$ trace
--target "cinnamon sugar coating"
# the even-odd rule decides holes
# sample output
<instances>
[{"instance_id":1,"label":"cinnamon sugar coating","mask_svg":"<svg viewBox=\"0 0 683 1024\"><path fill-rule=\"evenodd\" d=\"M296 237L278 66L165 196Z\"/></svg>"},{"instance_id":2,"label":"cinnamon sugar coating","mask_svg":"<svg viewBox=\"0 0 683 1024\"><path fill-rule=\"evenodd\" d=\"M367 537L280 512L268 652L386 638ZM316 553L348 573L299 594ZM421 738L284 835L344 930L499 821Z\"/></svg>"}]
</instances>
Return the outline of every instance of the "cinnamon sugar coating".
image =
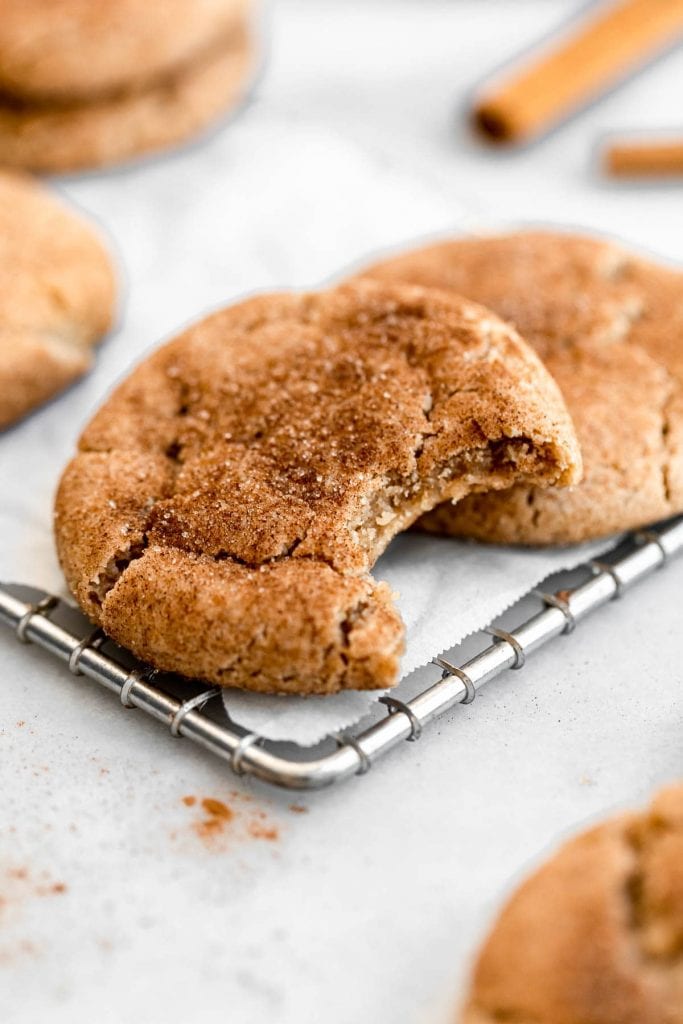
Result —
<instances>
[{"instance_id":1,"label":"cinnamon sugar coating","mask_svg":"<svg viewBox=\"0 0 683 1024\"><path fill-rule=\"evenodd\" d=\"M455 240L405 254L372 267L366 273L379 281L404 281L451 290L485 304L514 324L534 347L558 383L575 424L585 462L582 484L562 492L518 486L499 494L476 495L455 506L442 506L421 522L429 530L507 543L548 544L581 541L636 527L683 511L683 273L647 262L614 244L599 240L549 232L522 232L509 235Z\"/></svg>"},{"instance_id":2,"label":"cinnamon sugar coating","mask_svg":"<svg viewBox=\"0 0 683 1024\"><path fill-rule=\"evenodd\" d=\"M115 300L115 279L110 259L94 228L36 182L20 174L0 170L0 430L67 386L88 369L92 361L92 348L111 325Z\"/></svg>"},{"instance_id":3,"label":"cinnamon sugar coating","mask_svg":"<svg viewBox=\"0 0 683 1024\"><path fill-rule=\"evenodd\" d=\"M56 537L67 580L85 612L122 644L153 664L223 684L274 692L320 692L391 685L396 679L404 629L386 586L373 581L368 572L394 535L442 500L524 479L560 485L577 479L580 461L573 429L554 382L514 330L473 303L417 288L364 282L321 293L259 296L210 316L152 355L117 389L85 429L78 454L64 474L57 500Z\"/></svg>"},{"instance_id":4,"label":"cinnamon sugar coating","mask_svg":"<svg viewBox=\"0 0 683 1024\"><path fill-rule=\"evenodd\" d=\"M495 924L477 960L462 1024L491 1024L505 1020L522 1024L681 1024L683 1017L683 786L679 785L660 792L646 812L614 818L567 843L515 892Z\"/></svg>"}]
</instances>

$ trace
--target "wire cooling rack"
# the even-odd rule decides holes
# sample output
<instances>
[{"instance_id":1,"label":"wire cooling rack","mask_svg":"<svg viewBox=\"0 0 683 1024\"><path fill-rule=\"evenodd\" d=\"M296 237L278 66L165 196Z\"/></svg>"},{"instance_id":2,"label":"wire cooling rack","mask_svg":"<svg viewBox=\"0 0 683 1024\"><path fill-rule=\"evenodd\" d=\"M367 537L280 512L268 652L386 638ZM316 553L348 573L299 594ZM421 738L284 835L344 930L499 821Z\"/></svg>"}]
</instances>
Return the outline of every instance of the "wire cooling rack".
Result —
<instances>
[{"instance_id":1,"label":"wire cooling rack","mask_svg":"<svg viewBox=\"0 0 683 1024\"><path fill-rule=\"evenodd\" d=\"M19 642L36 644L67 664L72 674L93 680L116 694L124 708L138 708L168 727L173 736L187 738L225 761L236 774L251 774L266 782L292 790L318 789L369 770L375 761L403 740L418 741L427 725L456 704L470 704L482 686L507 669L522 669L529 654L563 634L571 633L579 621L629 589L683 550L683 516L630 536L604 556L579 567L583 579L575 586L552 593L534 591L542 607L510 631L494 626L482 631L489 641L472 657L457 666L441 656L432 661L439 674L434 683L406 702L390 696L379 697L378 704L384 705L382 718L357 733L336 734L327 739L328 750L307 755L306 751L270 741L230 720L218 700L222 690L149 669L96 630L73 605L53 595L22 586L0 584L0 621L13 630Z\"/></svg>"}]
</instances>

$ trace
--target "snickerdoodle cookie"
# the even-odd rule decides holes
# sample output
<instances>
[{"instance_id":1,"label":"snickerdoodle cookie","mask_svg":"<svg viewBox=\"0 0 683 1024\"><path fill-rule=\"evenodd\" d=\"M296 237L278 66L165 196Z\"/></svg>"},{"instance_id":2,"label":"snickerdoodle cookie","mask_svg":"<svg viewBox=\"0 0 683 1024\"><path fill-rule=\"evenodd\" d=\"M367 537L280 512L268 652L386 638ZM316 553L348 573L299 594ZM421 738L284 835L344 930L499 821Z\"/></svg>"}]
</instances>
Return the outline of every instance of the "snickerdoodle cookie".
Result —
<instances>
[{"instance_id":1,"label":"snickerdoodle cookie","mask_svg":"<svg viewBox=\"0 0 683 1024\"><path fill-rule=\"evenodd\" d=\"M84 611L112 637L153 665L227 685L272 692L327 693L344 688L377 688L395 683L404 630L387 586L373 580L368 571L393 536L441 500L521 480L564 485L578 478L579 455L572 426L554 382L516 332L493 314L466 300L413 287L360 282L322 293L261 295L206 318L143 362L114 393L83 432L79 452L63 476L56 504L56 539L68 583Z\"/></svg>"},{"instance_id":2,"label":"snickerdoodle cookie","mask_svg":"<svg viewBox=\"0 0 683 1024\"><path fill-rule=\"evenodd\" d=\"M657 266L606 241L558 233L522 232L505 236L468 238L438 244L388 260L367 271L373 278L386 281L404 281L451 290L487 305L515 325L536 350L559 385L576 426L584 461L584 479L579 485L563 492L519 486L498 494L476 495L455 506L442 506L422 522L428 529L493 541L534 544L575 542L639 526L683 511L683 273Z\"/></svg>"},{"instance_id":3,"label":"snickerdoodle cookie","mask_svg":"<svg viewBox=\"0 0 683 1024\"><path fill-rule=\"evenodd\" d=\"M115 281L110 259L94 228L62 204L41 185L22 175L0 171L0 430L58 392L88 369L92 360L92 348L111 325L115 300Z\"/></svg>"},{"instance_id":4,"label":"snickerdoodle cookie","mask_svg":"<svg viewBox=\"0 0 683 1024\"><path fill-rule=\"evenodd\" d=\"M175 0L162 4L125 0L105 4L82 0L60 0L47 4L33 0L10 0L0 16L0 162L39 171L65 171L118 162L181 142L201 130L242 99L255 60L248 21L252 5L246 0Z\"/></svg>"},{"instance_id":5,"label":"snickerdoodle cookie","mask_svg":"<svg viewBox=\"0 0 683 1024\"><path fill-rule=\"evenodd\" d=\"M495 925L478 958L462 1024L490 1024L507 1021L523 1024L683 1024L683 785L661 791L646 812L615 818L567 843L513 895Z\"/></svg>"}]
</instances>

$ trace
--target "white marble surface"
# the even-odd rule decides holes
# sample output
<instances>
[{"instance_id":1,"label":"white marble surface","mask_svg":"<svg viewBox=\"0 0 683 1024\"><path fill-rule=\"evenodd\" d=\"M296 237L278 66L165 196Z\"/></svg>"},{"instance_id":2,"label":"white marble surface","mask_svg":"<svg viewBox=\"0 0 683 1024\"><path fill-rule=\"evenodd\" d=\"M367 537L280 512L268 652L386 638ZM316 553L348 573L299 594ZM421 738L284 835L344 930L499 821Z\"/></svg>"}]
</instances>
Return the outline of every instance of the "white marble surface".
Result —
<instances>
[{"instance_id":1,"label":"white marble surface","mask_svg":"<svg viewBox=\"0 0 683 1024\"><path fill-rule=\"evenodd\" d=\"M406 744L367 776L337 790L299 799L308 813L293 813L289 796L229 777L220 766L136 715L115 709L111 696L72 680L34 649L17 651L0 636L0 986L3 1021L113 1024L233 1021L446 1023L477 940L503 894L529 863L571 828L613 807L644 799L656 784L683 775L683 703L680 659L682 560L530 661L524 672L492 684L471 708L454 710L416 746ZM45 456L57 436L64 451L122 363L207 307L259 287L312 283L335 272L340 258L464 222L561 221L602 229L675 259L683 259L683 192L677 187L624 188L600 184L589 164L590 142L607 129L677 122L683 54L673 54L539 146L510 156L484 153L469 141L456 115L474 81L578 7L567 0L404 0L283 0L273 8L271 56L251 106L231 128L186 153L127 170L62 183L63 190L101 219L112 236L131 286L120 332L102 352L96 374L3 440L31 451L20 482L0 473L3 505L44 526L55 476ZM235 810L235 819L213 839L194 828L202 815L181 801L185 795L222 799ZM306 173L320 147L339 156L340 172L326 192L310 187ZM49 584L57 576L45 530L45 542L30 553L35 580ZM373 203L398 210L395 234L381 239L373 226ZM320 203L337 210L338 238L321 232ZM405 208L392 182L414 177L416 202ZM2 570L27 563L27 553L4 548ZM257 217L241 197L246 189L265 197ZM249 138L254 156L246 170L237 160ZM188 231L196 239L190 255L175 243ZM437 223L446 204L453 206L452 224ZM374 202L362 206L364 174Z\"/></svg>"}]
</instances>

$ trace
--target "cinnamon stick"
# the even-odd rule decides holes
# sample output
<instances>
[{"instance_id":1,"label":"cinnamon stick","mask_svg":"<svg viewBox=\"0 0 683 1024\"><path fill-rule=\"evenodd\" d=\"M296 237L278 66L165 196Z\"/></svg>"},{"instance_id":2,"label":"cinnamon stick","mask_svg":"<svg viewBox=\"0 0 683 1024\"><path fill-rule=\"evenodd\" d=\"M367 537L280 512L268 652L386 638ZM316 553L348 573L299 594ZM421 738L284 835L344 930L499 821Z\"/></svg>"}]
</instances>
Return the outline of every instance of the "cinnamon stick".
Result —
<instances>
[{"instance_id":1,"label":"cinnamon stick","mask_svg":"<svg viewBox=\"0 0 683 1024\"><path fill-rule=\"evenodd\" d=\"M634 71L648 59L683 35L683 0L619 0L586 20L548 52L544 51L498 85L484 91L473 112L474 125L490 141L501 143L519 142L540 134Z\"/></svg>"},{"instance_id":2,"label":"cinnamon stick","mask_svg":"<svg viewBox=\"0 0 683 1024\"><path fill-rule=\"evenodd\" d=\"M683 139L666 141L616 141L607 145L603 155L603 162L608 174L619 177L652 177L683 176Z\"/></svg>"}]
</instances>

